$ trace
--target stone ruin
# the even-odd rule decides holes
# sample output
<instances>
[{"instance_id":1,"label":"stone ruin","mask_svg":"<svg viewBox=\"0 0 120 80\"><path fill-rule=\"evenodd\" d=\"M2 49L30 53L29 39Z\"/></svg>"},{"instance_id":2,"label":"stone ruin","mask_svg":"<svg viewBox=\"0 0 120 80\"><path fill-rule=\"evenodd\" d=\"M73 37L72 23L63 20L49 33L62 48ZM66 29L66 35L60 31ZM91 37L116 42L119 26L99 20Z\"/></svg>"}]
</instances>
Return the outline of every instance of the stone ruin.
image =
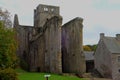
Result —
<instances>
[{"instance_id":1,"label":"stone ruin","mask_svg":"<svg viewBox=\"0 0 120 80\"><path fill-rule=\"evenodd\" d=\"M20 59L24 64L22 64L20 65L25 67L24 68L30 71L42 72L61 73L79 73L81 74L85 72L86 70L85 62L85 58L83 52L83 23L82 25L83 19L78 17L74 19L63 25L62 24L62 18L59 13L59 7L55 6L47 5L40 4L34 11L34 26L19 25L18 17L19 16L15 15L14 20L14 27L16 31L16 38L18 42L18 45L17 54Z\"/></svg>"}]
</instances>

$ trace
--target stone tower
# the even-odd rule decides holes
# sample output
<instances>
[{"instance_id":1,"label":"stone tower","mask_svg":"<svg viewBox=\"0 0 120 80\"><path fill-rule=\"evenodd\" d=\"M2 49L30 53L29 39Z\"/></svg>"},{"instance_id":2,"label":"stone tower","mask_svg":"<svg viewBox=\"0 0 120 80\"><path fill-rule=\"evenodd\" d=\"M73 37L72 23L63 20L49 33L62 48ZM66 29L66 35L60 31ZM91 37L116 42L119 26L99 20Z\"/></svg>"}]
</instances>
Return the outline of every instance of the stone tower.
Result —
<instances>
[{"instance_id":1,"label":"stone tower","mask_svg":"<svg viewBox=\"0 0 120 80\"><path fill-rule=\"evenodd\" d=\"M34 71L47 72L58 73L62 73L62 69L61 64L62 64L61 59L61 30L62 22L62 18L59 14L59 7L55 6L47 5L40 4L34 11L34 29L35 33L30 42L31 46L30 44L30 58L31 56L30 65L30 71Z\"/></svg>"},{"instance_id":2,"label":"stone tower","mask_svg":"<svg viewBox=\"0 0 120 80\"><path fill-rule=\"evenodd\" d=\"M43 27L46 21L52 17L55 16L59 16L59 7L56 6L46 5L41 4L39 5L38 6L34 11L34 26L37 27Z\"/></svg>"}]
</instances>

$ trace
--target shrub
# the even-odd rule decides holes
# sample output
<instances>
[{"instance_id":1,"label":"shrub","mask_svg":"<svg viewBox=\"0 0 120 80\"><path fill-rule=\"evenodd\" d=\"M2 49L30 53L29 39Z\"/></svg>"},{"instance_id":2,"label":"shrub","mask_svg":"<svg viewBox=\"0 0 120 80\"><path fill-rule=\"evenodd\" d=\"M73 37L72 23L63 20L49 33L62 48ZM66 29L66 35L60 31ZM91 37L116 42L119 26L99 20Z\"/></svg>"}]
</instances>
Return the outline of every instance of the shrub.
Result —
<instances>
[{"instance_id":1,"label":"shrub","mask_svg":"<svg viewBox=\"0 0 120 80\"><path fill-rule=\"evenodd\" d=\"M25 70L28 70L28 66L27 62L23 59L20 59L20 67Z\"/></svg>"},{"instance_id":2,"label":"shrub","mask_svg":"<svg viewBox=\"0 0 120 80\"><path fill-rule=\"evenodd\" d=\"M10 68L8 68L1 70L0 68L0 80L18 80L17 75L17 74L14 69Z\"/></svg>"}]
</instances>

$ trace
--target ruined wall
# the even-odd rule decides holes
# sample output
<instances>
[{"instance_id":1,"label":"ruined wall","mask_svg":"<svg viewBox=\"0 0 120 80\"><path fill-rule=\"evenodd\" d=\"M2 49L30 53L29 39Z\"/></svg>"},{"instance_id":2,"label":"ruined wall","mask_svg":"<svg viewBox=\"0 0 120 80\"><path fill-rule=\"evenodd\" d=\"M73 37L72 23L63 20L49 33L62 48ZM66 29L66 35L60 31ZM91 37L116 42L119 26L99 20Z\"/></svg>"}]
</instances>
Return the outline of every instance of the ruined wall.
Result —
<instances>
[{"instance_id":1,"label":"ruined wall","mask_svg":"<svg viewBox=\"0 0 120 80\"><path fill-rule=\"evenodd\" d=\"M42 32L41 32L31 39L30 44L31 44L30 47L30 71L36 71L45 72L60 73L62 72L61 57L61 29L62 19L59 15L59 17L56 16L52 18L47 21L46 22L43 28L42 27Z\"/></svg>"},{"instance_id":2,"label":"ruined wall","mask_svg":"<svg viewBox=\"0 0 120 80\"><path fill-rule=\"evenodd\" d=\"M62 26L62 64L63 72L67 72L68 74L68 72L73 73L84 73L86 71L85 62L85 58L83 52L83 46L82 48L83 44L83 33L82 28L83 30L83 24L82 26L83 19L79 18L76 18L72 20L66 24Z\"/></svg>"},{"instance_id":3,"label":"ruined wall","mask_svg":"<svg viewBox=\"0 0 120 80\"><path fill-rule=\"evenodd\" d=\"M100 40L98 44L98 46L95 53L95 68L99 71L102 76L108 78L112 78L112 65L111 61L113 61L111 59L111 55L109 55L113 53L110 53L108 49L106 47L103 41L104 40Z\"/></svg>"},{"instance_id":4,"label":"ruined wall","mask_svg":"<svg viewBox=\"0 0 120 80\"><path fill-rule=\"evenodd\" d=\"M21 29L19 25L18 16L16 14L14 17L14 29L16 33L15 38L16 36L16 40L18 43L17 54L19 57L22 56L21 51L21 47L20 42L21 44L21 40L20 37L21 39L20 30Z\"/></svg>"},{"instance_id":5,"label":"ruined wall","mask_svg":"<svg viewBox=\"0 0 120 80\"><path fill-rule=\"evenodd\" d=\"M30 64L29 62L30 69L31 71L35 71L46 72L61 73L61 34L60 27L62 23L62 19L59 14L59 7L55 6L47 5L40 4L34 11L34 32L33 30L34 36L33 34L30 40L30 50L29 54L30 58L29 57ZM54 17L55 16L57 17Z\"/></svg>"},{"instance_id":6,"label":"ruined wall","mask_svg":"<svg viewBox=\"0 0 120 80\"><path fill-rule=\"evenodd\" d=\"M33 41L30 41L30 47L29 58L30 56L29 63L30 71L44 72L45 70L45 65L44 67L45 63L45 44L44 40L45 42L43 34L39 34L38 33L39 37Z\"/></svg>"},{"instance_id":7,"label":"ruined wall","mask_svg":"<svg viewBox=\"0 0 120 80\"><path fill-rule=\"evenodd\" d=\"M61 32L62 18L60 16L56 16L47 21L44 27L45 29L46 27L46 30L44 34L45 38L45 64L46 72L58 73L62 73L62 69L61 58Z\"/></svg>"},{"instance_id":8,"label":"ruined wall","mask_svg":"<svg viewBox=\"0 0 120 80\"><path fill-rule=\"evenodd\" d=\"M15 15L14 20L14 28L16 32L16 39L18 43L17 54L19 57L21 62L24 63L28 64L26 63L28 63L28 59L29 55L28 57L29 53L28 55L29 49L29 35L32 31L33 27L31 26L27 26L19 25L18 17L19 16ZM21 66L23 66L25 65L21 64ZM27 69L27 66L26 67Z\"/></svg>"}]
</instances>

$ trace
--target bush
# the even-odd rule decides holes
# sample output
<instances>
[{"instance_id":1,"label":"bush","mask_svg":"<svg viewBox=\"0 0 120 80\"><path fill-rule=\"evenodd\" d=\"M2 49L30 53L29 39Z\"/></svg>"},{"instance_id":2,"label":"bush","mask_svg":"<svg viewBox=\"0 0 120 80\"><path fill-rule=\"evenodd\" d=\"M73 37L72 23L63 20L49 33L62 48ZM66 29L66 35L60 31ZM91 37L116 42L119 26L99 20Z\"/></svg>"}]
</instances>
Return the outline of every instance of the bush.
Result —
<instances>
[{"instance_id":1,"label":"bush","mask_svg":"<svg viewBox=\"0 0 120 80\"><path fill-rule=\"evenodd\" d=\"M30 70L28 68L28 64L27 63L24 59L20 59L20 67L25 70Z\"/></svg>"},{"instance_id":2,"label":"bush","mask_svg":"<svg viewBox=\"0 0 120 80\"><path fill-rule=\"evenodd\" d=\"M11 23L10 16L8 11L3 11L0 7L0 80L18 80L17 78L17 74L14 70L15 66L16 68L17 62L17 58L16 54L17 46L17 42L15 38L15 34L14 30L11 25Z\"/></svg>"},{"instance_id":3,"label":"bush","mask_svg":"<svg viewBox=\"0 0 120 80\"><path fill-rule=\"evenodd\" d=\"M17 75L17 74L14 69L10 68L8 68L1 70L0 68L0 80L18 80Z\"/></svg>"}]
</instances>

